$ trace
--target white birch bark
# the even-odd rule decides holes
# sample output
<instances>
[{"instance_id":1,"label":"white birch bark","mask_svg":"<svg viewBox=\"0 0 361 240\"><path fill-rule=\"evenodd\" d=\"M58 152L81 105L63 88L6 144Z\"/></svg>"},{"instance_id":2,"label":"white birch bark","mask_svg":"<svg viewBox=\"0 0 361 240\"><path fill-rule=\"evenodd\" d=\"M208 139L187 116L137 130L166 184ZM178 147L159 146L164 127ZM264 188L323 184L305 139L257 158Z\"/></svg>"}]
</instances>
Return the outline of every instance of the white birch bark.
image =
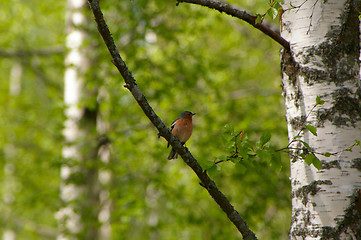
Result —
<instances>
[{"instance_id":1,"label":"white birch bark","mask_svg":"<svg viewBox=\"0 0 361 240\"><path fill-rule=\"evenodd\" d=\"M15 225L13 222L15 217L12 214L12 206L14 202L15 198L14 194L16 187L16 183L15 179L14 174L15 167L12 160L16 158L17 153L16 152L16 148L13 144L9 143L4 146L5 165L4 166L4 188L3 199L2 214L4 218L8 220L7 224L3 226L2 240L16 240L16 233L13 227Z\"/></svg>"},{"instance_id":2,"label":"white birch bark","mask_svg":"<svg viewBox=\"0 0 361 240\"><path fill-rule=\"evenodd\" d=\"M97 239L98 232L97 213L99 206L99 188L96 164L97 158L97 142L94 135L96 128L96 116L87 116L86 102L89 94L85 86L85 75L89 68L89 62L87 58L87 52L92 51L86 46L86 41L89 36L84 29L88 23L87 17L84 14L87 8L87 4L86 0L68 0L67 9L67 28L66 45L68 52L65 61L65 81L64 100L66 107L65 113L66 119L63 133L65 140L65 145L62 153L66 163L62 166L61 171L62 184L60 188L61 196L64 206L56 215L59 222L60 232L58 239Z\"/></svg>"},{"instance_id":3,"label":"white birch bark","mask_svg":"<svg viewBox=\"0 0 361 240\"><path fill-rule=\"evenodd\" d=\"M357 194L361 186L361 155L359 146L353 152L343 151L354 143L355 139L361 140L361 101L359 52L360 54L359 35L359 22L356 8L356 1L344 0L285 0L283 5L284 13L282 17L282 36L291 43L291 54L284 51L282 56L283 85L289 136L289 140L297 135L306 117L314 105L317 95L327 102L323 105L317 107L306 120L309 125L317 126L317 137L308 132L304 132L301 139L309 144L315 152L321 152L339 153L328 157L315 154L322 162L322 170L317 170L313 165L309 166L301 159L297 159L291 162L292 208L292 220L290 232L290 239L361 239L360 225L360 215L355 202L359 198ZM296 141L291 147L299 148L303 145Z\"/></svg>"}]
</instances>

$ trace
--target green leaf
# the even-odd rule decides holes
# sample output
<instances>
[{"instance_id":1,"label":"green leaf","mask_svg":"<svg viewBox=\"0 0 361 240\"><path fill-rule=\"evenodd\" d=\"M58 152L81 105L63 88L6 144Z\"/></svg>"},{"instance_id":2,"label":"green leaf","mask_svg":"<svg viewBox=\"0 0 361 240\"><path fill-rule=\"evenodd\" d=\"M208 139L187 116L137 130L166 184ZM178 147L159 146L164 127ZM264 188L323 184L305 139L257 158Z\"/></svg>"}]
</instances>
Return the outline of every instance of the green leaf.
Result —
<instances>
[{"instance_id":1,"label":"green leaf","mask_svg":"<svg viewBox=\"0 0 361 240\"><path fill-rule=\"evenodd\" d=\"M316 99L316 104L318 105L322 105L326 102L325 101L321 100L319 96L317 96Z\"/></svg>"},{"instance_id":2,"label":"green leaf","mask_svg":"<svg viewBox=\"0 0 361 240\"><path fill-rule=\"evenodd\" d=\"M263 16L259 14L256 14L256 17L255 24L261 23L263 19Z\"/></svg>"},{"instance_id":3,"label":"green leaf","mask_svg":"<svg viewBox=\"0 0 361 240\"><path fill-rule=\"evenodd\" d=\"M324 155L326 157L330 157L331 155L331 153L327 152L325 152Z\"/></svg>"},{"instance_id":4,"label":"green leaf","mask_svg":"<svg viewBox=\"0 0 361 240\"><path fill-rule=\"evenodd\" d=\"M238 151L240 155L245 161L248 160L248 154L249 150L248 152L248 147L243 145L244 146L241 146L238 150Z\"/></svg>"},{"instance_id":5,"label":"green leaf","mask_svg":"<svg viewBox=\"0 0 361 240\"><path fill-rule=\"evenodd\" d=\"M317 131L316 127L315 127L311 125L305 125L306 129L310 131L314 136L317 136Z\"/></svg>"},{"instance_id":6,"label":"green leaf","mask_svg":"<svg viewBox=\"0 0 361 240\"><path fill-rule=\"evenodd\" d=\"M360 141L355 139L355 144L356 146L360 146Z\"/></svg>"},{"instance_id":7,"label":"green leaf","mask_svg":"<svg viewBox=\"0 0 361 240\"><path fill-rule=\"evenodd\" d=\"M300 140L307 149L311 152L312 150L310 146L309 147L308 143L304 142L305 141Z\"/></svg>"},{"instance_id":8,"label":"green leaf","mask_svg":"<svg viewBox=\"0 0 361 240\"><path fill-rule=\"evenodd\" d=\"M313 163L314 167L316 167L319 171L322 167L322 164L320 160L315 156L313 155L314 156Z\"/></svg>"},{"instance_id":9,"label":"green leaf","mask_svg":"<svg viewBox=\"0 0 361 240\"><path fill-rule=\"evenodd\" d=\"M207 169L207 172L210 177L213 177L220 173L221 167L217 164L213 164L213 166L211 166L211 167Z\"/></svg>"},{"instance_id":10,"label":"green leaf","mask_svg":"<svg viewBox=\"0 0 361 240\"><path fill-rule=\"evenodd\" d=\"M236 156L233 157L233 156L229 158L232 163L236 163L240 161L242 158L238 155Z\"/></svg>"},{"instance_id":11,"label":"green leaf","mask_svg":"<svg viewBox=\"0 0 361 240\"><path fill-rule=\"evenodd\" d=\"M270 141L271 137L271 136L270 132L264 132L261 137L260 139L260 143L262 147L263 146L268 142Z\"/></svg>"},{"instance_id":12,"label":"green leaf","mask_svg":"<svg viewBox=\"0 0 361 240\"><path fill-rule=\"evenodd\" d=\"M242 174L245 174L247 171L248 167L247 163L244 162L244 161L240 161L236 163L237 171L238 171Z\"/></svg>"},{"instance_id":13,"label":"green leaf","mask_svg":"<svg viewBox=\"0 0 361 240\"><path fill-rule=\"evenodd\" d=\"M267 12L268 15L273 19L275 19L276 18L278 14L278 10L277 9L272 7L273 8L269 8Z\"/></svg>"},{"instance_id":14,"label":"green leaf","mask_svg":"<svg viewBox=\"0 0 361 240\"><path fill-rule=\"evenodd\" d=\"M270 162L272 157L272 156L269 150L262 150L258 149L257 151L256 149L256 153L258 157L259 157L261 161L266 162Z\"/></svg>"},{"instance_id":15,"label":"green leaf","mask_svg":"<svg viewBox=\"0 0 361 240\"><path fill-rule=\"evenodd\" d=\"M198 161L201 166L203 170L207 170L213 166L214 165L216 164L212 161L206 160L201 160L201 159ZM217 159L220 158L219 156Z\"/></svg>"},{"instance_id":16,"label":"green leaf","mask_svg":"<svg viewBox=\"0 0 361 240\"><path fill-rule=\"evenodd\" d=\"M274 154L270 153L271 155L271 159L270 164L273 170L274 169L277 172L275 173L280 173L281 169L282 171L283 166L282 162L281 153L279 152L274 152L272 153Z\"/></svg>"},{"instance_id":17,"label":"green leaf","mask_svg":"<svg viewBox=\"0 0 361 240\"><path fill-rule=\"evenodd\" d=\"M313 154L309 154L305 157L304 161L309 165L313 163L314 155Z\"/></svg>"},{"instance_id":18,"label":"green leaf","mask_svg":"<svg viewBox=\"0 0 361 240\"><path fill-rule=\"evenodd\" d=\"M232 134L234 132L234 128L232 124L226 124L224 127L224 132L227 133Z\"/></svg>"},{"instance_id":19,"label":"green leaf","mask_svg":"<svg viewBox=\"0 0 361 240\"><path fill-rule=\"evenodd\" d=\"M313 154L309 154L305 157L304 161L305 159L305 161L308 165L313 164L315 168L316 167L319 171L322 167L322 164L320 160Z\"/></svg>"},{"instance_id":20,"label":"green leaf","mask_svg":"<svg viewBox=\"0 0 361 240\"><path fill-rule=\"evenodd\" d=\"M281 7L280 2L277 2L274 6L274 8L278 9L282 8L282 5Z\"/></svg>"}]
</instances>

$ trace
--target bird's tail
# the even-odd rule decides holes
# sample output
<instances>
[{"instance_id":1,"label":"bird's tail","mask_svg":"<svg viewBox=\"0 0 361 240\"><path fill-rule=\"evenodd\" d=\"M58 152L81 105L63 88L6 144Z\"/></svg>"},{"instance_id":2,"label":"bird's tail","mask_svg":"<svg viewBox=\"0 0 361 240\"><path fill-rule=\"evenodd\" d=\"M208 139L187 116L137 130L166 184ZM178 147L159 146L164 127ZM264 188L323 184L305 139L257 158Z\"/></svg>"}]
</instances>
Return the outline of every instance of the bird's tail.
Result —
<instances>
[{"instance_id":1,"label":"bird's tail","mask_svg":"<svg viewBox=\"0 0 361 240\"><path fill-rule=\"evenodd\" d=\"M168 157L168 160L176 159L178 157L178 153L176 153L176 151L172 148L170 153Z\"/></svg>"}]
</instances>

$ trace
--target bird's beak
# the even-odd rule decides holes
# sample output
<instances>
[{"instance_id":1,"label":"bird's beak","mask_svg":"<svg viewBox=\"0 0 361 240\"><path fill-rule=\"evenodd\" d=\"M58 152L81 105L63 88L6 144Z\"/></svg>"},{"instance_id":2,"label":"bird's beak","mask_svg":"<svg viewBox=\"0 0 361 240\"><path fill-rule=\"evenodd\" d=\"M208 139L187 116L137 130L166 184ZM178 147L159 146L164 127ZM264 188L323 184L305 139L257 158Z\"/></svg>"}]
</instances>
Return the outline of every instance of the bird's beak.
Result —
<instances>
[{"instance_id":1,"label":"bird's beak","mask_svg":"<svg viewBox=\"0 0 361 240\"><path fill-rule=\"evenodd\" d=\"M197 113L192 113L192 116L196 114Z\"/></svg>"}]
</instances>

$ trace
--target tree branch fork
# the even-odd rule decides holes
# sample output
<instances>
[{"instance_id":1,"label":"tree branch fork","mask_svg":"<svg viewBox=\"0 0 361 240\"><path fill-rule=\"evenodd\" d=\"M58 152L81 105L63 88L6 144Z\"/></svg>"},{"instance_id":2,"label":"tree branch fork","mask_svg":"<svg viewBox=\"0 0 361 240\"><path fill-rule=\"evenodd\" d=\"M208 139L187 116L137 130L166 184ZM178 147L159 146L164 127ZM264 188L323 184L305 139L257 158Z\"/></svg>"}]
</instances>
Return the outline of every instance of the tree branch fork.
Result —
<instances>
[{"instance_id":1,"label":"tree branch fork","mask_svg":"<svg viewBox=\"0 0 361 240\"><path fill-rule=\"evenodd\" d=\"M113 59L112 61L122 76L125 82L125 86L131 93L145 114L157 129L160 135L164 137L183 159L186 164L192 169L201 181L202 185L221 208L227 215L230 220L237 228L245 240L257 239L254 233L249 228L246 223L222 192L218 189L215 183L209 177L205 170L204 172L200 165L187 148L182 145L178 139L171 134L170 129L166 127L162 120L158 117L137 85L135 80L125 63L122 59L115 44L108 27L104 19L103 14L100 8L98 0L88 0L89 5L94 15L98 28L98 30L104 41Z\"/></svg>"}]
</instances>

